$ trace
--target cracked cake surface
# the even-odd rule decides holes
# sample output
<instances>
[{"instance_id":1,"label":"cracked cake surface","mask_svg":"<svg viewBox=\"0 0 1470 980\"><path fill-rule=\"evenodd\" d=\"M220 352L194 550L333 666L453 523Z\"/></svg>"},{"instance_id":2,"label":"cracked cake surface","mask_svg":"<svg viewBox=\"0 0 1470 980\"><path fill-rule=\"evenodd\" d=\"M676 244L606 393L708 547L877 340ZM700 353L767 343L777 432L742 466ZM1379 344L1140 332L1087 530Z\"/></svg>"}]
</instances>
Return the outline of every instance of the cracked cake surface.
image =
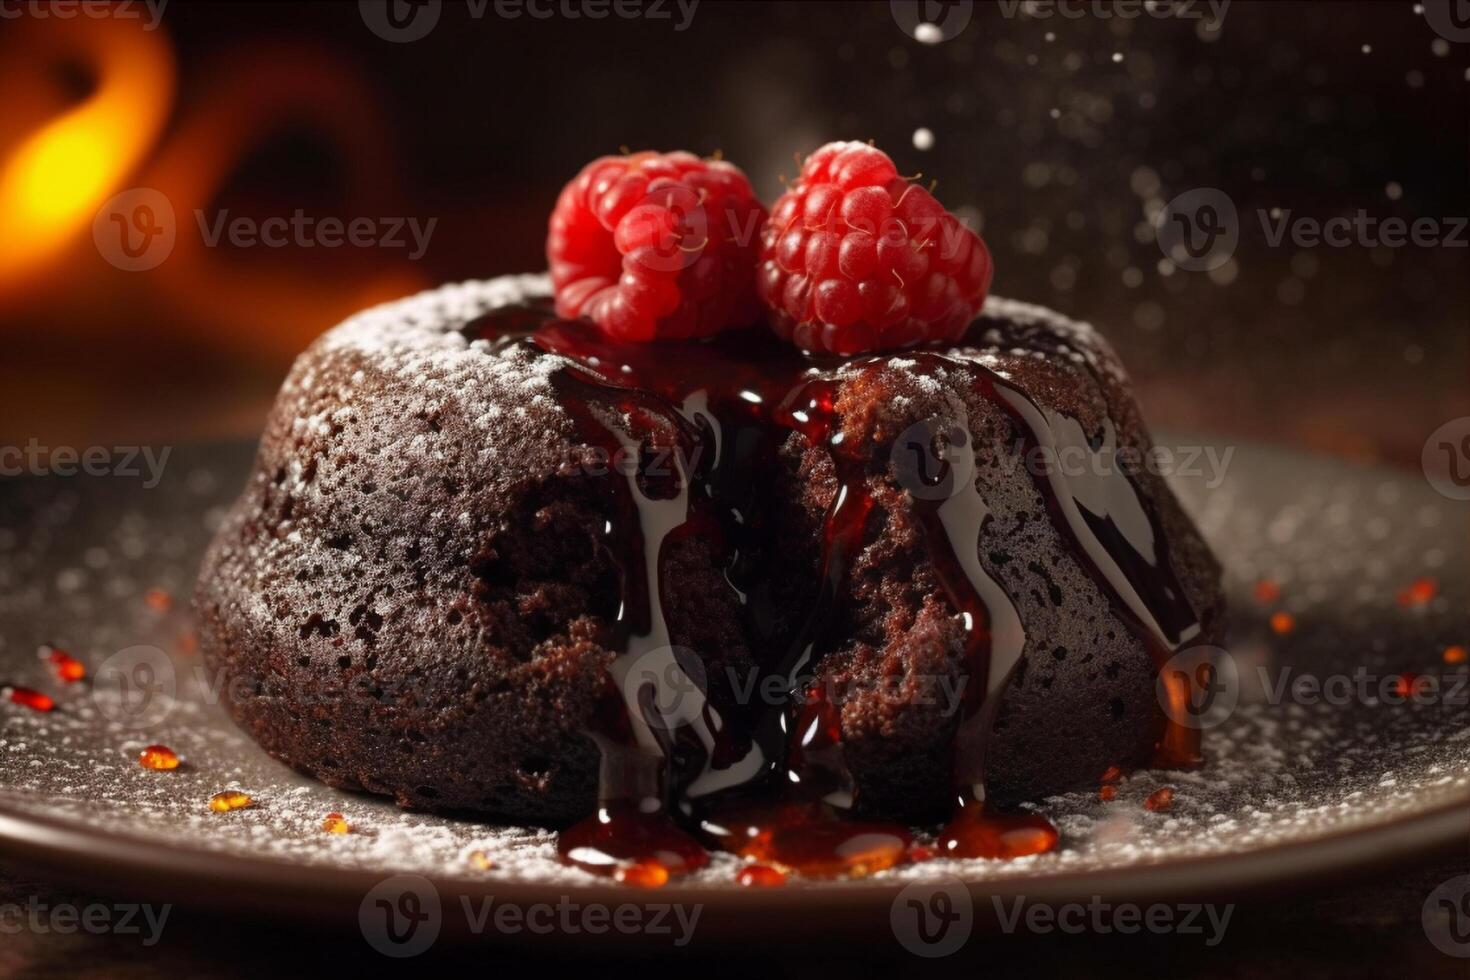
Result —
<instances>
[{"instance_id":1,"label":"cracked cake surface","mask_svg":"<svg viewBox=\"0 0 1470 980\"><path fill-rule=\"evenodd\" d=\"M1155 688L1158 656L1138 622L1156 608L1135 576L1111 587L1027 462L1025 428L996 393L1023 392L1034 410L1091 447L1145 451L1151 446L1124 371L1094 329L1032 305L991 297L963 345L837 360L776 353L759 343L732 361L731 379L768 356L787 360L761 405L789 402L792 391L821 390L830 400L826 430L761 422L759 446L740 456L719 439L751 433L697 397L703 373L693 363L666 389L616 365L476 327L498 314L496 330L527 332L544 319L545 277L520 276L449 286L362 312L327 334L297 360L272 412L249 483L208 552L197 593L202 645L236 720L274 756L335 786L389 795L404 806L563 826L592 812L597 802L600 712L631 636L664 639L729 732L758 727L750 680L768 676L797 645L813 654L802 687L834 692L841 748L857 812L910 822L942 818L952 802L952 768L976 631L903 452L962 431L963 471L984 511L962 563L972 579L993 582L1017 623L1015 663L986 736L987 784L994 799L1011 803L1096 783L1106 768L1147 765L1165 723ZM1188 642L1218 643L1224 624L1218 565L1160 477L1143 467L1128 479L1152 523L1132 528L1168 569L1195 621ZM732 763L684 730L661 738L678 788ZM838 498L858 491L866 503L829 603L821 594ZM680 500L651 563L608 529L626 524L633 503L644 528ZM630 623L630 592L648 567L655 571L650 623ZM1112 487L1075 480L1078 499L1129 516ZM569 383L594 392L572 409ZM630 470L616 466L619 445L636 458ZM691 343L673 357L700 356Z\"/></svg>"}]
</instances>

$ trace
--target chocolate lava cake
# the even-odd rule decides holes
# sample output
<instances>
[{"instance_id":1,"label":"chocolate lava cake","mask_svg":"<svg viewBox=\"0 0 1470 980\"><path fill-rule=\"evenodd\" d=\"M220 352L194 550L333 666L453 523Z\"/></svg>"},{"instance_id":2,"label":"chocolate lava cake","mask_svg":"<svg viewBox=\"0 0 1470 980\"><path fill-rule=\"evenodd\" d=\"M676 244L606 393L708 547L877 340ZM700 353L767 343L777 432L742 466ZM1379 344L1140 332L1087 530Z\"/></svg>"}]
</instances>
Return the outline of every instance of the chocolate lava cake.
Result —
<instances>
[{"instance_id":1,"label":"chocolate lava cake","mask_svg":"<svg viewBox=\"0 0 1470 980\"><path fill-rule=\"evenodd\" d=\"M271 416L249 484L206 557L197 596L202 645L236 720L273 756L336 787L389 795L406 807L564 826L595 811L600 782L628 751L667 758L667 781L648 788L689 802L807 771L828 800L863 816L914 822L942 819L954 804L957 758L1001 805L1095 784L1108 768L1147 765L1169 735L1155 685L1161 660L1190 643L1219 643L1224 617L1217 563L1163 481L1137 459L1151 444L1118 358L1092 328L1031 305L991 297L961 343L845 358L805 356L760 326L701 341L663 341L620 350L580 323L556 318L546 278L526 275L450 286L360 313L324 336L296 362ZM672 694L658 685L672 673L688 682Z\"/></svg>"}]
</instances>

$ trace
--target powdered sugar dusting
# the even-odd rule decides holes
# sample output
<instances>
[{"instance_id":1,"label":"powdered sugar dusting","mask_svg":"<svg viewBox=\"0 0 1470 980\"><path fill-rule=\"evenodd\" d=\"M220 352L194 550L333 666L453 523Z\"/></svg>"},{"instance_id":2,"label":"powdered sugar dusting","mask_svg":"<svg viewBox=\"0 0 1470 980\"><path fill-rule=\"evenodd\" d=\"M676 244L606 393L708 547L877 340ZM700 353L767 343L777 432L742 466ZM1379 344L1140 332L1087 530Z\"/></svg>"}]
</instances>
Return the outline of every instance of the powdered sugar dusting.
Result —
<instances>
[{"instance_id":1,"label":"powdered sugar dusting","mask_svg":"<svg viewBox=\"0 0 1470 980\"><path fill-rule=\"evenodd\" d=\"M183 595L227 493L244 477L247 453L207 457L181 452L158 491L101 482L18 481L0 494L0 675L55 694L60 707L49 715L0 702L0 812L64 820L95 833L118 833L170 848L239 855L330 870L406 871L492 881L591 884L597 880L555 862L550 832L401 812L384 800L334 791L274 763L215 708L213 680L188 647L188 610L157 611L143 600L150 587ZM1103 803L1091 789L1038 803L1063 833L1059 852L1010 862L937 861L885 873L899 881L953 873L977 881L1126 868L1316 840L1342 831L1379 826L1438 807L1470 803L1470 730L1464 704L1308 704L1271 698L1280 667L1321 675L1356 670L1432 673L1445 645L1464 642L1465 569L1433 560L1457 515L1416 478L1242 446L1219 485L1183 478L1176 486L1226 564L1235 620L1231 648L1243 672L1242 707L1204 739L1209 764L1195 772L1139 772L1121 783L1115 801ZM113 692L57 684L33 651L46 640L65 646L96 671L117 651L144 643L164 655L178 684L166 716L143 728L127 723ZM1257 578L1271 576L1300 627L1285 638L1267 628L1270 611L1250 595ZM1394 600L1395 590L1430 566L1437 567L1438 593L1421 608L1407 609ZM185 758L178 772L149 772L137 766L137 751L154 741L169 745ZM225 789L243 789L257 802L228 815L210 812L208 798ZM734 886L735 859L719 855L694 882ZM1152 813L1141 802L1162 785L1176 789L1172 808ZM336 810L354 827L346 836L323 833L321 819ZM469 860L479 850L494 866L483 871ZM849 887L794 882L789 887ZM1465 678L1464 664L1444 676Z\"/></svg>"}]
</instances>

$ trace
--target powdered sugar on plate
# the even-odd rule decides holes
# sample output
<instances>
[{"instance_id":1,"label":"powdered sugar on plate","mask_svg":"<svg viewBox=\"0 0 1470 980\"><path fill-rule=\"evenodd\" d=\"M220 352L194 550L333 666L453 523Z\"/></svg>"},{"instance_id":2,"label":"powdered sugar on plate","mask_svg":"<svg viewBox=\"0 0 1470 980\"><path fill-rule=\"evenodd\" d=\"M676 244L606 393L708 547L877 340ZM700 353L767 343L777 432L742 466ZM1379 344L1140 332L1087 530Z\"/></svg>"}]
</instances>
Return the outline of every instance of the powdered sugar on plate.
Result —
<instances>
[{"instance_id":1,"label":"powdered sugar on plate","mask_svg":"<svg viewBox=\"0 0 1470 980\"><path fill-rule=\"evenodd\" d=\"M1470 806L1470 716L1467 712L1466 666L1443 661L1445 648L1467 643L1465 565L1446 553L1461 516L1414 475L1368 469L1259 447L1238 446L1219 474L1175 475L1174 484L1225 563L1234 612L1231 651L1240 676L1237 710L1204 737L1209 764L1194 772L1140 772L1124 779L1107 803L1092 789L1037 803L1063 832L1057 853L1007 862L937 860L884 873L884 878L910 881L948 873L972 881L1025 878L1086 870L1115 871L1209 855L1235 855L1393 823L1447 806ZM59 706L49 715L0 701L0 813L60 820L99 834L122 834L151 844L315 867L533 883L593 884L599 881L555 862L550 832L398 811L389 801L330 790L275 763L222 716L211 677L193 653L187 599L199 555L250 461L247 447L178 451L162 485L149 491L123 481L28 479L0 486L0 679L51 693ZM121 662L139 687L59 683L35 650L50 641L83 659L95 677ZM1377 681L1345 700L1305 694L1299 680L1363 676ZM1380 696L1407 675L1434 676L1440 693L1411 704ZM185 759L176 772L149 772L136 763L141 747L167 744ZM736 859L719 855L692 883L735 886ZM254 805L228 814L210 811L209 797L230 788L250 794ZM1224 457L1229 447L1164 436L1161 445ZM127 699L149 685L162 686L145 717ZM1155 813L1142 804L1165 785L1175 790L1171 807ZM321 821L333 811L346 816L351 833L326 834ZM371 343L371 310L355 341ZM1261 600L1263 579L1279 591L1279 599ZM463 315L472 316L482 291L471 291ZM852 887L794 880L789 888Z\"/></svg>"}]
</instances>

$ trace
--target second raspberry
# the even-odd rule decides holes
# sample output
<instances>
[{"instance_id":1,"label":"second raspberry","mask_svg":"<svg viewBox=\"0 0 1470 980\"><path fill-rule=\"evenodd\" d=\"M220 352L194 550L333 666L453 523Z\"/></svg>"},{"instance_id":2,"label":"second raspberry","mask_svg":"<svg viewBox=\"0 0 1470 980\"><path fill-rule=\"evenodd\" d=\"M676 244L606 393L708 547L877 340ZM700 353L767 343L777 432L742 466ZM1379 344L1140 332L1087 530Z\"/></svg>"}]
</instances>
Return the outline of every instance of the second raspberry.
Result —
<instances>
[{"instance_id":1,"label":"second raspberry","mask_svg":"<svg viewBox=\"0 0 1470 980\"><path fill-rule=\"evenodd\" d=\"M984 242L941 206L927 190L901 177L889 156L865 143L839 142L826 145L807 158L797 181L776 203L763 229L757 287L777 334L806 350L844 354L908 347L927 342L959 340L982 307L991 280L992 264Z\"/></svg>"}]
</instances>

